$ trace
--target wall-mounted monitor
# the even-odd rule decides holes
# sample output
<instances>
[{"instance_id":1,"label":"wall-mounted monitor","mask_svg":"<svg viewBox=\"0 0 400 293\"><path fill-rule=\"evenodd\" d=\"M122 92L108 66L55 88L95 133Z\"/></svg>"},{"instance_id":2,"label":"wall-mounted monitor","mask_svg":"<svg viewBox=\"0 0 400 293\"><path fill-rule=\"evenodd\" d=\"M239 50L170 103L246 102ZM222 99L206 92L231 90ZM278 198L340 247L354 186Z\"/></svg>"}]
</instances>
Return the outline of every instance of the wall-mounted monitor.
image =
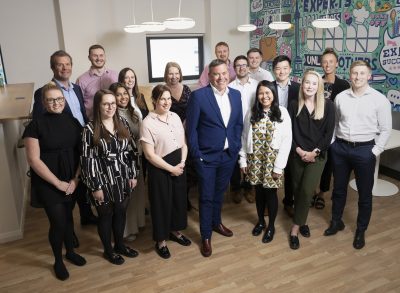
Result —
<instances>
[{"instance_id":1,"label":"wall-mounted monitor","mask_svg":"<svg viewBox=\"0 0 400 293\"><path fill-rule=\"evenodd\" d=\"M166 63L173 61L178 63L181 67L184 80L193 80L198 79L203 70L203 62L204 58L203 51L203 36L146 36L149 80L151 82L158 82L163 81Z\"/></svg>"}]
</instances>

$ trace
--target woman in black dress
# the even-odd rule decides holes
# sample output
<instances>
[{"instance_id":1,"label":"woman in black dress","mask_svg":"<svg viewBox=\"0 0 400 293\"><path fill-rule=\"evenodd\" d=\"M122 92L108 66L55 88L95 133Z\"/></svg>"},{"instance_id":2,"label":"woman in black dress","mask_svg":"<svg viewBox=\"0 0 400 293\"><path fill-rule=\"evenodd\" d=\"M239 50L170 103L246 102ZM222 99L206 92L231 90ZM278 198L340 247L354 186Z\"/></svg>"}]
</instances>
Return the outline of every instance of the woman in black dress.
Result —
<instances>
[{"instance_id":1,"label":"woman in black dress","mask_svg":"<svg viewBox=\"0 0 400 293\"><path fill-rule=\"evenodd\" d=\"M100 90L94 95L93 112L93 121L85 126L82 136L82 152L81 157L82 177L86 185L92 192L91 198L97 210L99 218L98 223L98 232L104 248L104 258L113 264L120 265L125 261L121 255L132 258L138 255L136 251L124 245L123 239L126 217L126 211L131 191L136 185L138 173L137 165L137 152L135 143L126 120L120 117L117 111L116 96L109 90ZM114 249L111 243L111 231L114 236Z\"/></svg>"},{"instance_id":2,"label":"woman in black dress","mask_svg":"<svg viewBox=\"0 0 400 293\"><path fill-rule=\"evenodd\" d=\"M78 184L79 168L79 147L81 127L78 121L68 114L62 112L65 105L65 99L61 90L53 83L49 83L42 88L42 100L46 113L37 117L27 126L23 135L26 149L27 159L31 169L31 206L36 207L43 207L50 222L50 227L48 237L55 258L54 269L56 277L61 280L66 280L69 276L62 257L62 247L64 242L66 253L65 258L75 265L82 266L86 263L85 259L74 252L73 243L73 222L72 209L74 204L75 190Z\"/></svg>"}]
</instances>

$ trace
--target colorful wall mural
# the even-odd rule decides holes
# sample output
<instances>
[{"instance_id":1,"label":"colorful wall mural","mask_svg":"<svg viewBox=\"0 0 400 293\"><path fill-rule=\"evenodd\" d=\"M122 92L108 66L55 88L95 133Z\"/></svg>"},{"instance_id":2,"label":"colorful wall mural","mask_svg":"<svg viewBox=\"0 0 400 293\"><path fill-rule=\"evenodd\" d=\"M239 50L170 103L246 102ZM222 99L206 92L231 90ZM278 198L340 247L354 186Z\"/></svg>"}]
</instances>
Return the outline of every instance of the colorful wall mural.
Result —
<instances>
[{"instance_id":1,"label":"colorful wall mural","mask_svg":"<svg viewBox=\"0 0 400 293\"><path fill-rule=\"evenodd\" d=\"M306 68L314 68L321 73L320 63L321 55L326 47L333 47L339 55L339 67L336 73L342 77L348 79L350 64L356 60L368 60L373 70L371 86L385 94L392 104L393 111L400 112L400 0L385 1L381 0L360 0L356 1L342 0L306 0L302 1L290 0L250 0L250 21L258 27L250 36L250 47L264 46L263 51L268 50L264 44L269 43L277 47L270 49L277 50L277 54L284 54L291 57L294 79L299 80ZM340 20L340 26L333 29L316 29L311 25L312 21L326 15L328 10L329 16ZM282 32L273 31L268 28L268 24L273 21L279 21L280 13L280 1L282 5L281 20L293 23L293 28ZM271 62L267 62L267 67L271 66Z\"/></svg>"}]
</instances>

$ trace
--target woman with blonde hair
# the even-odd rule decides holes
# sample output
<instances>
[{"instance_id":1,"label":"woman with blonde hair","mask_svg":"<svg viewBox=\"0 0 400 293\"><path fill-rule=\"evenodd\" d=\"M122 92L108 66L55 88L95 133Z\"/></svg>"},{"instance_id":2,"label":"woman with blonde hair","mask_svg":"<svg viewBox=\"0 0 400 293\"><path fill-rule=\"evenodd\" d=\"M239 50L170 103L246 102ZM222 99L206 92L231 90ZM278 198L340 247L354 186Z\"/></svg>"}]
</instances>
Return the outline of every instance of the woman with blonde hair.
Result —
<instances>
[{"instance_id":1,"label":"woman with blonde hair","mask_svg":"<svg viewBox=\"0 0 400 293\"><path fill-rule=\"evenodd\" d=\"M42 103L46 112L34 118L26 128L23 135L28 162L31 168L31 203L32 207L44 208L50 224L48 236L55 260L54 267L55 276L60 280L68 279L69 273L63 261L62 252L64 243L66 253L65 258L70 262L78 266L86 265L86 259L74 252L73 239L73 215L72 211L77 195L76 189L79 183L80 170L79 165L79 152L81 125L73 116L63 112L66 102L61 89L55 83L51 82L42 88Z\"/></svg>"},{"instance_id":2,"label":"woman with blonde hair","mask_svg":"<svg viewBox=\"0 0 400 293\"><path fill-rule=\"evenodd\" d=\"M290 167L292 174L292 182L294 194L294 210L293 225L290 232L289 239L289 244L291 249L297 249L300 247L298 236L299 231L303 237L310 237L310 230L306 222L309 210L310 201L312 197L326 162L326 153L331 141L333 133L335 120L334 107L332 101L324 98L324 90L323 81L319 73L311 70L305 72L301 85L298 101L293 101L289 106L289 112L292 122L292 131L293 135L292 150L290 162Z\"/></svg>"}]
</instances>

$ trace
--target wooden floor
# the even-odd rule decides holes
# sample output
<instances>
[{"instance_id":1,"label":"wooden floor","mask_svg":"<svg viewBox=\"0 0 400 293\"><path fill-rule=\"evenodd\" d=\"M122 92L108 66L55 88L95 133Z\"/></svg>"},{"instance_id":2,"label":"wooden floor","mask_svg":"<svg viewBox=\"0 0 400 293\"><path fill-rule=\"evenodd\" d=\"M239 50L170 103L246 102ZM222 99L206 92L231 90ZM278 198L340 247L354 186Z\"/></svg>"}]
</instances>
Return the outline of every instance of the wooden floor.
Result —
<instances>
[{"instance_id":1,"label":"wooden floor","mask_svg":"<svg viewBox=\"0 0 400 293\"><path fill-rule=\"evenodd\" d=\"M42 209L27 208L27 213L24 239L6 244L0 245L0 292L263 292L400 292L400 199L399 194L389 197L374 197L374 208L370 226L366 234L366 247L361 250L353 249L352 244L356 219L356 193L351 190L344 216L345 230L334 236L326 237L322 235L329 222L331 205L328 199L326 208L322 211L311 209L308 220L312 235L310 239L300 238L300 249L296 251L291 250L288 245L287 237L291 222L284 212L280 203L276 226L275 240L268 244L262 244L261 237L252 237L251 231L256 221L255 205L244 202L238 205L229 202L224 205L223 222L234 231L234 237L228 238L215 234L212 239L213 253L210 258L203 258L199 251L198 212L193 210L189 214L189 224L185 234L195 242L190 247L182 247L175 243L168 243L172 256L169 260L163 260L154 252L154 245L151 239L151 228L148 217L146 228L131 245L141 253L136 259L129 259L121 266L112 265L103 259L101 246L95 227L81 227L76 223L76 231L82 245L77 251L87 259L88 263L83 267L78 267L66 262L70 275L69 280L63 282L56 279L52 270L53 258L47 239L48 222ZM398 186L400 182L390 179ZM191 201L195 202L195 193Z\"/></svg>"}]
</instances>

